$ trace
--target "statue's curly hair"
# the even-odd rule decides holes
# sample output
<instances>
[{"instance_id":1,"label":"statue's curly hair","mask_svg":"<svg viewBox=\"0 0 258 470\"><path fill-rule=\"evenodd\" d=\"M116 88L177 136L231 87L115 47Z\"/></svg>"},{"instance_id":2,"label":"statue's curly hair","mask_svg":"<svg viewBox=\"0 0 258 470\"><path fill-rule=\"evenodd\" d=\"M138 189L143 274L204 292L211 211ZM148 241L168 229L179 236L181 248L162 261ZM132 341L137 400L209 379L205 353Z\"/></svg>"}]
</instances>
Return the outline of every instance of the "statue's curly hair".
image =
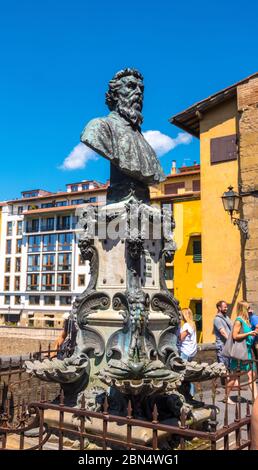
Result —
<instances>
[{"instance_id":1,"label":"statue's curly hair","mask_svg":"<svg viewBox=\"0 0 258 470\"><path fill-rule=\"evenodd\" d=\"M106 94L106 98L105 102L110 110L112 112L115 108L116 102L117 100L115 96L117 89L120 87L121 83L121 79L127 76L133 76L143 81L143 77L140 72L135 69L130 68L126 68L116 73L109 83L109 87L107 92Z\"/></svg>"}]
</instances>

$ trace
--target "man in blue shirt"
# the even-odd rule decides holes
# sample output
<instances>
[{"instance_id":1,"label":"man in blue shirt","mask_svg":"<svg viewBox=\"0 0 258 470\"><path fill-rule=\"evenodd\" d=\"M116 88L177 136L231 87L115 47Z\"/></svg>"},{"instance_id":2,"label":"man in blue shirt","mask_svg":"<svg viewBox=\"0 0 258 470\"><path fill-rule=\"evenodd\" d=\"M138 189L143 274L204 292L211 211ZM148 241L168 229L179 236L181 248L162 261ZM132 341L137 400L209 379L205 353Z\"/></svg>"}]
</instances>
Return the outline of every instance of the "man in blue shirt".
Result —
<instances>
[{"instance_id":1,"label":"man in blue shirt","mask_svg":"<svg viewBox=\"0 0 258 470\"><path fill-rule=\"evenodd\" d=\"M252 308L250 307L248 311L249 315L250 325L251 323L252 330L255 330L255 328L258 332L258 315L257 315L254 313ZM258 337L255 337L254 340L253 347L255 355L256 361L258 358Z\"/></svg>"}]
</instances>

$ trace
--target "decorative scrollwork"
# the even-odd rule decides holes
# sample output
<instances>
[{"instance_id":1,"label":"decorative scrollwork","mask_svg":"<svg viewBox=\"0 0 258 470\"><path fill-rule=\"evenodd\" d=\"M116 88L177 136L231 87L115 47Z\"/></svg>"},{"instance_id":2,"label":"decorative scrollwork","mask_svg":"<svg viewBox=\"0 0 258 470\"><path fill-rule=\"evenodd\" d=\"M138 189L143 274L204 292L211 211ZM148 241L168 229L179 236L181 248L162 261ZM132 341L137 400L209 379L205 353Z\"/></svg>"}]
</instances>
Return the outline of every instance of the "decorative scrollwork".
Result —
<instances>
[{"instance_id":1,"label":"decorative scrollwork","mask_svg":"<svg viewBox=\"0 0 258 470\"><path fill-rule=\"evenodd\" d=\"M105 342L103 337L99 331L94 328L87 326L82 329L79 333L78 338L78 349L80 352L80 354L85 354L88 356L91 352L97 357L102 357L105 352Z\"/></svg>"},{"instance_id":2,"label":"decorative scrollwork","mask_svg":"<svg viewBox=\"0 0 258 470\"><path fill-rule=\"evenodd\" d=\"M160 292L158 293L153 295L151 302L152 309L155 311L160 311L164 313L166 315L170 317L170 325L176 327L180 326L179 325L181 316L180 317L179 305L177 300L170 293L168 296L167 292Z\"/></svg>"},{"instance_id":3,"label":"decorative scrollwork","mask_svg":"<svg viewBox=\"0 0 258 470\"><path fill-rule=\"evenodd\" d=\"M119 359L126 356L126 343L127 337L126 335L128 331L126 327L124 325L124 328L120 329L119 330L114 332L109 338L107 344L106 350L106 354L107 358L111 358L113 356Z\"/></svg>"},{"instance_id":4,"label":"decorative scrollwork","mask_svg":"<svg viewBox=\"0 0 258 470\"><path fill-rule=\"evenodd\" d=\"M78 246L81 252L81 254L84 260L88 260L90 264L90 279L87 287L83 293L79 296L77 298L75 302L75 307L77 307L76 302L80 302L80 300L84 298L88 293L96 289L97 282L98 278L99 266L99 260L98 251L94 245L92 241L86 238L81 238L78 243Z\"/></svg>"},{"instance_id":5,"label":"decorative scrollwork","mask_svg":"<svg viewBox=\"0 0 258 470\"><path fill-rule=\"evenodd\" d=\"M126 293L119 293L119 292L115 294L112 301L112 306L115 311L120 311L120 312L122 315L124 320L124 324L128 321L129 317L129 305Z\"/></svg>"},{"instance_id":6,"label":"decorative scrollwork","mask_svg":"<svg viewBox=\"0 0 258 470\"><path fill-rule=\"evenodd\" d=\"M79 305L77 309L77 321L79 328L84 329L88 322L88 316L92 313L99 309L104 310L108 309L111 303L110 297L106 293L102 292L93 291L84 298L82 300Z\"/></svg>"},{"instance_id":7,"label":"decorative scrollwork","mask_svg":"<svg viewBox=\"0 0 258 470\"><path fill-rule=\"evenodd\" d=\"M178 356L177 339L177 326L169 326L167 329L162 332L159 338L158 345L158 351L159 355L163 361L163 362L167 362L168 358L172 356Z\"/></svg>"}]
</instances>

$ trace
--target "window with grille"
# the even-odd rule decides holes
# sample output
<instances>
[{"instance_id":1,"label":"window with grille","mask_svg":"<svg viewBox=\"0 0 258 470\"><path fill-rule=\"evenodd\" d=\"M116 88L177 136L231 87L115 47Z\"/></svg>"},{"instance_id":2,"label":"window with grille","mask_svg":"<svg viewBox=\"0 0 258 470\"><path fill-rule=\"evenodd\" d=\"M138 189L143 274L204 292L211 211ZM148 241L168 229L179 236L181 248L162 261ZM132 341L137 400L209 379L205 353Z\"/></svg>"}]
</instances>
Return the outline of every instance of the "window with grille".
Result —
<instances>
[{"instance_id":1,"label":"window with grille","mask_svg":"<svg viewBox=\"0 0 258 470\"><path fill-rule=\"evenodd\" d=\"M192 188L194 192L196 191L200 191L200 180L193 180L192 183Z\"/></svg>"}]
</instances>

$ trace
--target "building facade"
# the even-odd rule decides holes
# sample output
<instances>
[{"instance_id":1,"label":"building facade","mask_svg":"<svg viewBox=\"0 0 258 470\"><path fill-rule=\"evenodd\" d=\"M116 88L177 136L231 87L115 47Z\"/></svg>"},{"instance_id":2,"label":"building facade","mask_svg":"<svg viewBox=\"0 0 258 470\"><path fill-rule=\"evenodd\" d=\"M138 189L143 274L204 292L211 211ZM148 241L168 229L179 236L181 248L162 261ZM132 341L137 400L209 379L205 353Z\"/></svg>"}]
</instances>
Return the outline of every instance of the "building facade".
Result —
<instances>
[{"instance_id":1,"label":"building facade","mask_svg":"<svg viewBox=\"0 0 258 470\"><path fill-rule=\"evenodd\" d=\"M7 324L41 327L62 325L63 314L69 311L76 295L85 289L89 280L89 265L81 258L78 246L78 209L90 205L102 205L106 203L106 194L107 186L94 181L83 181L66 185L66 191L56 193L40 190L23 191L22 198L6 202L1 211L1 226L0 257L2 261L0 269L0 323Z\"/></svg>"},{"instance_id":2,"label":"building facade","mask_svg":"<svg viewBox=\"0 0 258 470\"><path fill-rule=\"evenodd\" d=\"M160 207L170 210L174 217L176 225L175 232L175 239L177 248L173 262L166 265L166 272L167 286L172 291L179 302L181 308L191 308L195 316L198 333L198 340L202 341L202 264L201 247L202 243L201 222L200 183L200 165L195 165L176 169L175 162L173 162L171 174L166 176L166 181L151 188L151 195L152 203Z\"/></svg>"},{"instance_id":3,"label":"building facade","mask_svg":"<svg viewBox=\"0 0 258 470\"><path fill-rule=\"evenodd\" d=\"M171 122L180 128L200 139L201 185L202 258L203 296L203 341L210 341L214 340L213 331L213 320L216 309L215 305L218 300L226 300L230 306L230 311L234 314L237 301L244 298L253 303L258 312L258 238L257 233L258 219L258 74L257 73L195 104L184 111L172 117ZM238 192L241 198L240 212L234 217L248 220L250 238L246 240L243 233L231 222L229 214L224 210L221 197L230 185Z\"/></svg>"}]
</instances>

